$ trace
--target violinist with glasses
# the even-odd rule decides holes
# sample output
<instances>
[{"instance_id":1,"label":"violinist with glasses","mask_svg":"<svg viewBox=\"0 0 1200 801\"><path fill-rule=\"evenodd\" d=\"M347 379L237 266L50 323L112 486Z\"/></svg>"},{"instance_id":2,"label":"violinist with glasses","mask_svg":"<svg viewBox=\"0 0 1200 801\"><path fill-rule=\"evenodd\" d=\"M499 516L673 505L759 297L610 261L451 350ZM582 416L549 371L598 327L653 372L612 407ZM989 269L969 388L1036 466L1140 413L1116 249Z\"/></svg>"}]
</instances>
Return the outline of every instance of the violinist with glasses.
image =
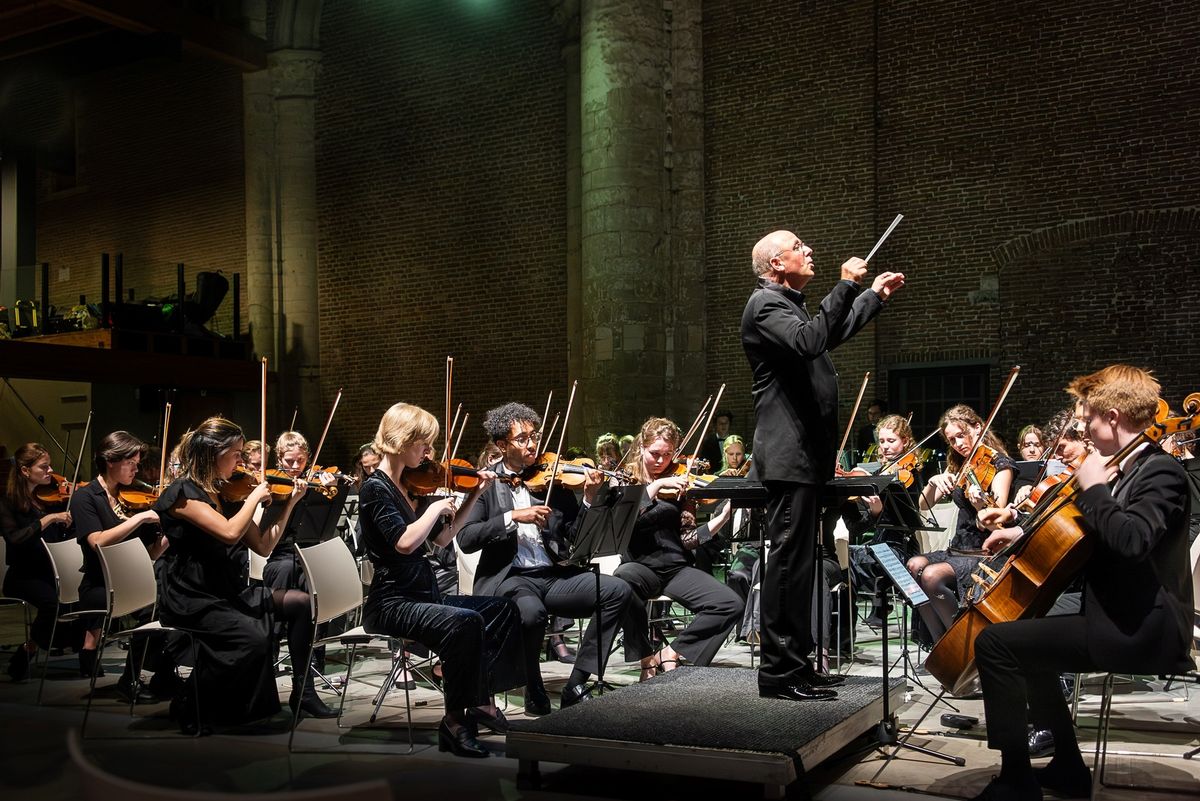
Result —
<instances>
[{"instance_id":1,"label":"violinist with glasses","mask_svg":"<svg viewBox=\"0 0 1200 801\"><path fill-rule=\"evenodd\" d=\"M745 603L734 590L694 566L694 550L712 539L731 517L730 503L723 503L707 523L697 526L695 501L685 496L690 477L677 471L678 464L672 460L683 436L677 424L665 418L652 417L641 426L631 470L636 480L646 485L645 495L628 548L615 575L631 584L640 603L665 595L694 613L694 618L673 640L656 653L632 654L640 659L642 681L677 667L682 660L701 666L709 665L735 623L741 619ZM627 629L627 658L642 638L631 642Z\"/></svg>"},{"instance_id":2,"label":"violinist with glasses","mask_svg":"<svg viewBox=\"0 0 1200 801\"><path fill-rule=\"evenodd\" d=\"M592 674L603 672L617 632L624 626L627 637L643 629L645 617L632 617L632 590L624 580L601 574L598 598L596 576L587 569L566 563L580 508L572 492L562 487L550 489L551 505L524 485L520 477L538 463L541 418L533 409L518 403L509 403L488 411L483 426L489 438L500 450L501 458L489 467L503 480L491 483L467 515L456 541L464 553L480 552L473 591L512 599L520 610L526 670L525 713L532 715L547 715L552 709L540 672L540 658L549 615L592 618L584 634L571 673L561 694L561 708L591 698L586 683ZM583 490L585 507L594 503L604 478L598 471L588 471ZM602 629L593 616L599 606Z\"/></svg>"},{"instance_id":3,"label":"violinist with glasses","mask_svg":"<svg viewBox=\"0 0 1200 801\"><path fill-rule=\"evenodd\" d=\"M8 674L14 682L25 681L39 647L48 649L58 602L53 571L41 542L60 542L70 538L71 514L60 501L56 506L46 497L54 490L50 454L42 444L30 442L17 448L4 495L0 499L0 534L5 540L7 570L4 577L3 596L23 599L37 610L30 630L30 640L18 646L8 666Z\"/></svg>"},{"instance_id":4,"label":"violinist with glasses","mask_svg":"<svg viewBox=\"0 0 1200 801\"><path fill-rule=\"evenodd\" d=\"M126 431L115 431L105 436L95 454L96 478L73 494L70 505L76 537L83 551L83 575L79 585L79 608L102 610L108 606L103 572L98 553L100 547L119 543L132 536L142 538L151 559L157 559L167 548L168 544L159 527L159 514L151 508L135 510L121 499L122 490L133 486L142 460L148 452L148 444ZM104 675L103 668L96 664L103 614L82 618L85 631L83 644L79 654L80 675L90 677L95 669L97 677ZM152 693L137 688L130 658L118 686L118 693L127 698L136 693L141 701L152 702Z\"/></svg>"}]
</instances>

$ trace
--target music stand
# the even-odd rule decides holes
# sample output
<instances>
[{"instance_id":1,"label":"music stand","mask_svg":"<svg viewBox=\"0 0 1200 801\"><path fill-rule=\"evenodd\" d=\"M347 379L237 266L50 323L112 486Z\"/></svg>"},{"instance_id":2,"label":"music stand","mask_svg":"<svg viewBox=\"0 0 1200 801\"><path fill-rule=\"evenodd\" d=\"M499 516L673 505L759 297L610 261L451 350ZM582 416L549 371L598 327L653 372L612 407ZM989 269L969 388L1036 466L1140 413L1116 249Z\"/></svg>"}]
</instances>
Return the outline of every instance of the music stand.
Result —
<instances>
[{"instance_id":1,"label":"music stand","mask_svg":"<svg viewBox=\"0 0 1200 801\"><path fill-rule=\"evenodd\" d=\"M944 688L903 738L898 738L898 722L895 714L890 708L890 687L888 653L888 634L885 629L882 644L883 716L875 728L876 747L884 756L884 764L871 780L875 781L891 761L896 758L902 747L961 766L966 765L963 757L944 754L909 743L909 739L945 692ZM917 581L885 542L866 546L868 550L904 600L915 608L930 600ZM891 607L886 594L880 601L886 619ZM884 751L884 746L895 746L889 753Z\"/></svg>"},{"instance_id":2,"label":"music stand","mask_svg":"<svg viewBox=\"0 0 1200 801\"><path fill-rule=\"evenodd\" d=\"M601 602L601 568L595 560L601 556L626 554L638 515L646 498L644 484L602 488L603 494L582 513L567 562L573 565L589 569L595 574L596 594L595 610L597 639L603 629ZM597 641L597 675L594 685L602 692L607 687L603 678L607 659L600 658L599 648L601 643Z\"/></svg>"}]
</instances>

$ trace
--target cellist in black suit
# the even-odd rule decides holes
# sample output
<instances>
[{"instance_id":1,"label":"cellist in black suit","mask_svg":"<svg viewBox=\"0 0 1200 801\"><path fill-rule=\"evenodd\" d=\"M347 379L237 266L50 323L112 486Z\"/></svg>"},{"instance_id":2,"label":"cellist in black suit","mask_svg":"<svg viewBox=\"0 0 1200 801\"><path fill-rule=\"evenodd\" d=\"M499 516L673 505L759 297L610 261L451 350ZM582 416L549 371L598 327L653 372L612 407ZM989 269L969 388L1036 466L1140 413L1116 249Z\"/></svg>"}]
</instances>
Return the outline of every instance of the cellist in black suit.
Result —
<instances>
[{"instance_id":1,"label":"cellist in black suit","mask_svg":"<svg viewBox=\"0 0 1200 801\"><path fill-rule=\"evenodd\" d=\"M1190 499L1184 469L1151 441L1138 445L1116 465L1107 466L1110 457L1135 442L1155 420L1160 385L1146 371L1125 365L1114 365L1072 381L1066 390L1077 399L1076 412L1095 448L1075 473L1080 491L1075 500L1085 532L1093 538L1094 550L1084 570L1084 596L1081 614L1001 623L987 627L976 639L975 654L984 697L989 746L1002 752L1002 770L977 799L1041 799L1043 788L1071 797L1087 797L1091 786L1090 773L1080 753L1069 711L1057 678L1062 671L1099 671L1144 674L1172 673L1188 666L1193 604L1187 538ZM1048 766L1035 772L1031 768L1027 743L1027 702L1030 722L1053 733L1057 751ZM1015 510L995 510L990 521L1011 520Z\"/></svg>"},{"instance_id":2,"label":"cellist in black suit","mask_svg":"<svg viewBox=\"0 0 1200 801\"><path fill-rule=\"evenodd\" d=\"M879 313L885 300L905 283L903 274L886 272L876 276L869 292L861 287L868 263L853 257L841 266L841 279L821 302L815 317L807 311L803 290L814 275L812 249L789 231L775 231L756 243L751 258L759 283L746 304L741 323L741 339L752 369L756 422L753 451L757 473L768 492L767 535L774 546L767 563L761 595L762 663L758 678L760 696L802 700L835 698L836 693L827 687L839 680L817 674L809 657L815 645L811 621L815 554L821 486L834 476L838 396L837 375L828 352L850 338Z\"/></svg>"}]
</instances>

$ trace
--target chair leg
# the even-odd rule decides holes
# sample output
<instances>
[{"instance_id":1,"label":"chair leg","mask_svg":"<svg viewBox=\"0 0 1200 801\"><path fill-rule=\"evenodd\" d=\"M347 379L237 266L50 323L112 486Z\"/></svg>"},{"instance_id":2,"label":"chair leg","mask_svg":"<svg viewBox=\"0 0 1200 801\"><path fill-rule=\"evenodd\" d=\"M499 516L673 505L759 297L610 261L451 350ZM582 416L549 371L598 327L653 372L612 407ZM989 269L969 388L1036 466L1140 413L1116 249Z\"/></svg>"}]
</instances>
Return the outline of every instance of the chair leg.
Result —
<instances>
[{"instance_id":1,"label":"chair leg","mask_svg":"<svg viewBox=\"0 0 1200 801\"><path fill-rule=\"evenodd\" d=\"M342 689L342 691L339 695L339 702L338 715L335 722L338 728L342 728L341 723L348 691L350 684L355 654L356 656L357 643L351 643L347 666L347 670Z\"/></svg>"},{"instance_id":2,"label":"chair leg","mask_svg":"<svg viewBox=\"0 0 1200 801\"><path fill-rule=\"evenodd\" d=\"M48 669L48 663L50 656L50 651L54 645L57 628L59 614L61 608L56 605L55 615L55 619L52 625L51 637L49 642L50 648L38 650L44 650L45 652L42 656L42 668L37 697L36 704L41 706L44 686Z\"/></svg>"},{"instance_id":3,"label":"chair leg","mask_svg":"<svg viewBox=\"0 0 1200 801\"><path fill-rule=\"evenodd\" d=\"M1093 778L1092 797L1094 798L1099 788L1104 786L1104 775L1106 767L1107 750L1112 699L1113 680L1114 674L1110 673L1106 675L1103 685L1099 726L1098 724L1096 751L1093 767Z\"/></svg>"},{"instance_id":4,"label":"chair leg","mask_svg":"<svg viewBox=\"0 0 1200 801\"><path fill-rule=\"evenodd\" d=\"M102 624L101 634L90 678L89 689L83 719L80 730L80 740L85 739L86 728L90 714L90 709L94 695L96 681L106 644L108 626L110 621L106 614Z\"/></svg>"},{"instance_id":5,"label":"chair leg","mask_svg":"<svg viewBox=\"0 0 1200 801\"><path fill-rule=\"evenodd\" d=\"M290 754L293 750L293 745L294 737L301 715L301 702L308 679L308 671L304 670L298 671L293 668L293 688L292 692L297 694L297 702L293 711L293 721L288 740L288 750ZM306 664L311 664L315 647L311 642L306 659ZM300 685L297 691L295 684L296 676L300 676Z\"/></svg>"}]
</instances>

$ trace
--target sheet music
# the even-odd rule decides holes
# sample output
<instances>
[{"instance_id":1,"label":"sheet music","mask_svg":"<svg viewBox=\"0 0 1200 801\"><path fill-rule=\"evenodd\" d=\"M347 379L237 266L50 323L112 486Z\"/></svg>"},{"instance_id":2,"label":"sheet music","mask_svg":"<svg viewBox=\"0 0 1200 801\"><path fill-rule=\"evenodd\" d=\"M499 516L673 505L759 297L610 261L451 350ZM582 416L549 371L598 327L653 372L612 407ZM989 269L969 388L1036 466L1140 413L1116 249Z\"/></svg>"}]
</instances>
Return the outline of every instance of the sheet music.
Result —
<instances>
[{"instance_id":1,"label":"sheet music","mask_svg":"<svg viewBox=\"0 0 1200 801\"><path fill-rule=\"evenodd\" d=\"M893 550L885 542L866 546L877 562L882 566L889 577L905 598L915 607L928 602L929 598L925 593L917 580L900 561Z\"/></svg>"}]
</instances>

